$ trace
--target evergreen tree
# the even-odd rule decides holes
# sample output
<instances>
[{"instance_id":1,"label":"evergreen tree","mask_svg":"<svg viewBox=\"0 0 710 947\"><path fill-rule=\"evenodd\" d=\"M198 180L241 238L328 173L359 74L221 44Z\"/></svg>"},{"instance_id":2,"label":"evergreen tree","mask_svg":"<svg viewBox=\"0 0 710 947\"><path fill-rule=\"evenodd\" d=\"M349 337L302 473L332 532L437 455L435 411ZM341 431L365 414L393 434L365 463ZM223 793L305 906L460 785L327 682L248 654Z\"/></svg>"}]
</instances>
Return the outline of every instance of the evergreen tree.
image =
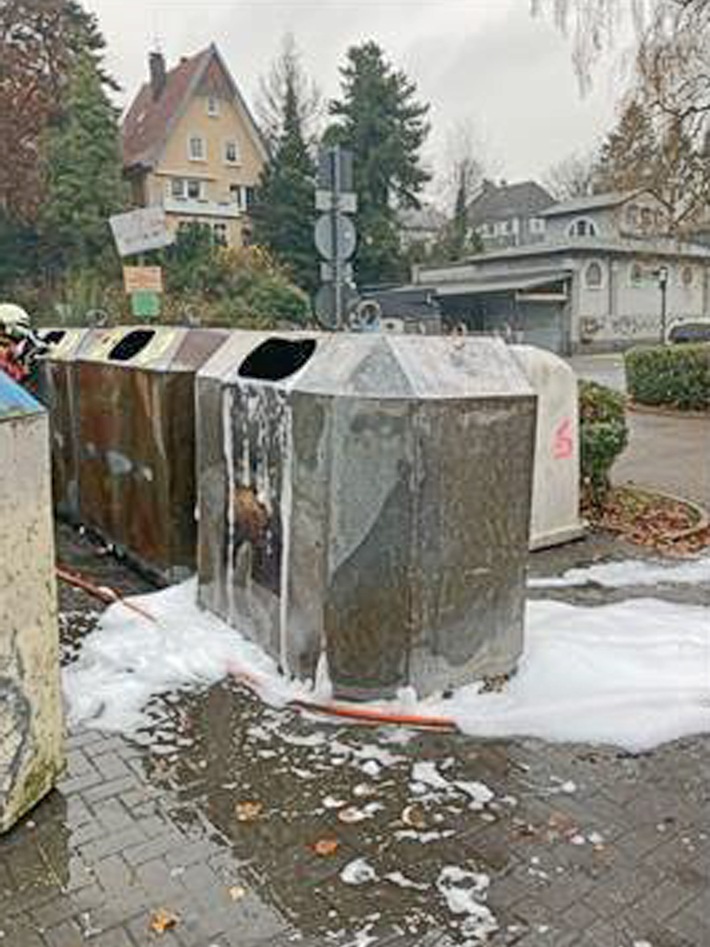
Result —
<instances>
[{"instance_id":1,"label":"evergreen tree","mask_svg":"<svg viewBox=\"0 0 710 947\"><path fill-rule=\"evenodd\" d=\"M117 112L106 95L97 63L89 54L81 55L70 77L62 118L49 133L46 151L46 198L41 218L41 229L44 246L50 255L50 262L56 265L82 265L94 263L111 245L108 217L121 209L125 202Z\"/></svg>"},{"instance_id":2,"label":"evergreen tree","mask_svg":"<svg viewBox=\"0 0 710 947\"><path fill-rule=\"evenodd\" d=\"M624 191L653 186L654 182L655 159L658 149L658 143L650 116L638 101L632 100L623 110L617 126L608 135L601 148L597 176L601 190L616 191Z\"/></svg>"},{"instance_id":3,"label":"evergreen tree","mask_svg":"<svg viewBox=\"0 0 710 947\"><path fill-rule=\"evenodd\" d=\"M281 77L280 106L281 112L280 125L273 133L275 143L273 156L264 168L257 193L257 199L252 212L255 242L266 247L280 263L287 267L296 283L305 291L314 292L318 284L318 264L313 242L315 168L305 139L303 126L304 106L302 95L305 84L297 53L292 42L288 40L273 74Z\"/></svg>"},{"instance_id":4,"label":"evergreen tree","mask_svg":"<svg viewBox=\"0 0 710 947\"><path fill-rule=\"evenodd\" d=\"M371 41L349 49L346 64L342 69L342 99L330 103L330 112L337 122L327 133L328 143L340 143L354 153L354 178L359 204L358 220L359 240L355 260L358 281L364 284L400 279L404 269L395 211L397 206L419 207L417 196L430 176L420 165L420 150L429 130L425 117L429 108L415 100L416 88L403 72L394 70L377 44Z\"/></svg>"},{"instance_id":5,"label":"evergreen tree","mask_svg":"<svg viewBox=\"0 0 710 947\"><path fill-rule=\"evenodd\" d=\"M35 225L42 202L41 144L49 126L61 116L69 77L80 56L90 56L98 68L103 85L116 90L116 84L105 71L102 62L105 44L94 15L86 12L76 0L0 0L0 204L16 223Z\"/></svg>"}]
</instances>

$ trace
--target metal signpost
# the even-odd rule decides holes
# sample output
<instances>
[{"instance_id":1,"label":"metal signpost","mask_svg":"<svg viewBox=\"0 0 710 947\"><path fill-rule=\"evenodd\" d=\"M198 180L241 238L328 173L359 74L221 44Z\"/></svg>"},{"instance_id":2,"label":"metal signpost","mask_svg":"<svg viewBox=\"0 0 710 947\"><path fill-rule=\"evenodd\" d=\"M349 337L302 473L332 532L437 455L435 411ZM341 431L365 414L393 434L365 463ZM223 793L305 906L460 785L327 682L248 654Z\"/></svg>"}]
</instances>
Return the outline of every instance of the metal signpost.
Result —
<instances>
[{"instance_id":1,"label":"metal signpost","mask_svg":"<svg viewBox=\"0 0 710 947\"><path fill-rule=\"evenodd\" d=\"M352 265L348 263L356 248L357 236L354 224L347 215L357 211L357 199L353 190L352 153L339 147L322 148L319 155L318 187L315 197L316 210L324 211L315 223L314 238L317 249L326 262L321 264L321 274L323 285L315 298L315 308L318 318L332 329L343 329L345 312L358 300L352 285Z\"/></svg>"},{"instance_id":2,"label":"metal signpost","mask_svg":"<svg viewBox=\"0 0 710 947\"><path fill-rule=\"evenodd\" d=\"M171 245L175 238L168 228L164 209L160 206L152 206L109 217L109 222L120 257L137 256L140 265L144 253ZM162 273L159 266L124 266L124 284L126 293L130 295L133 315L139 318L157 318L160 314L160 295L162 291Z\"/></svg>"}]
</instances>

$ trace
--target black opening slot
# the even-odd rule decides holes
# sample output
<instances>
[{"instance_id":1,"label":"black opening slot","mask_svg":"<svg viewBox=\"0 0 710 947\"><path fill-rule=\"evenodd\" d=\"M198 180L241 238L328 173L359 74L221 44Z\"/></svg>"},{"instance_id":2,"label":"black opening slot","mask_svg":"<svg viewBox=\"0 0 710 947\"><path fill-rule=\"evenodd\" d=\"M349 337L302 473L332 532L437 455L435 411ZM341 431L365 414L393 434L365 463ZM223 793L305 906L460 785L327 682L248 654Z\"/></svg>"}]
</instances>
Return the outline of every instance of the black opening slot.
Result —
<instances>
[{"instance_id":1,"label":"black opening slot","mask_svg":"<svg viewBox=\"0 0 710 947\"><path fill-rule=\"evenodd\" d=\"M238 373L240 377L276 381L289 377L304 366L312 356L316 348L316 341L311 339L294 341L278 338L273 338L265 341L255 348L241 363Z\"/></svg>"}]
</instances>

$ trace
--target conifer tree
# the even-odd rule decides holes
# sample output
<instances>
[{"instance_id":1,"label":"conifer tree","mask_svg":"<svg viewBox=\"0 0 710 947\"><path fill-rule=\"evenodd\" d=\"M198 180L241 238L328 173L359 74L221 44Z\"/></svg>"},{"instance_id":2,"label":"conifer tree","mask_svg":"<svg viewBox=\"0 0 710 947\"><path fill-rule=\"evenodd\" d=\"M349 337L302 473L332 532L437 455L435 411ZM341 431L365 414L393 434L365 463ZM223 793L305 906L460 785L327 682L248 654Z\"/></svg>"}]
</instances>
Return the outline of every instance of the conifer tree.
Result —
<instances>
[{"instance_id":1,"label":"conifer tree","mask_svg":"<svg viewBox=\"0 0 710 947\"><path fill-rule=\"evenodd\" d=\"M297 285L309 292L314 292L318 284L318 263L313 241L315 168L309 149L304 128L306 103L304 99L305 80L296 48L291 39L287 38L280 58L272 71L270 93L272 156L263 171L253 212L255 242L266 247L278 261L287 267Z\"/></svg>"},{"instance_id":2,"label":"conifer tree","mask_svg":"<svg viewBox=\"0 0 710 947\"><path fill-rule=\"evenodd\" d=\"M46 197L41 217L41 231L44 245L54 265L86 265L95 262L111 245L108 217L122 209L125 201L117 111L106 96L97 62L88 53L80 56L70 76L62 118L49 133L46 150Z\"/></svg>"},{"instance_id":3,"label":"conifer tree","mask_svg":"<svg viewBox=\"0 0 710 947\"><path fill-rule=\"evenodd\" d=\"M330 143L338 143L353 151L355 188L358 195L359 209L357 218L359 239L355 260L358 283L369 284L400 279L406 275L396 220L396 207L419 207L418 195L430 176L420 164L420 150L430 129L425 119L429 107L416 101L416 85L402 72L394 69L376 43L370 41L348 50L346 63L342 70L342 99L330 103L330 111L337 123L328 130L327 138Z\"/></svg>"}]
</instances>

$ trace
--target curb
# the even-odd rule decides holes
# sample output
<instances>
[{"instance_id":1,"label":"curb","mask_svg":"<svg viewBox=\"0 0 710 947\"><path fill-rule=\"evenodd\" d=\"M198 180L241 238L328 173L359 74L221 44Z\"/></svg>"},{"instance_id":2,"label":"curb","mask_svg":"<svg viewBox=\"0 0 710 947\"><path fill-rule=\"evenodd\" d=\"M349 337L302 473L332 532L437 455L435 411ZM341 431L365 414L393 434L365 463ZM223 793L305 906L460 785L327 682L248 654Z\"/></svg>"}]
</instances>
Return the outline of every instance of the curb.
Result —
<instances>
[{"instance_id":1,"label":"curb","mask_svg":"<svg viewBox=\"0 0 710 947\"><path fill-rule=\"evenodd\" d=\"M626 406L628 411L639 414L651 415L681 419L701 419L710 420L710 411L688 410L678 409L660 406L655 406L640 404L632 401L628 401Z\"/></svg>"},{"instance_id":2,"label":"curb","mask_svg":"<svg viewBox=\"0 0 710 947\"><path fill-rule=\"evenodd\" d=\"M697 522L685 529L664 533L664 539L670 542L674 542L690 538L706 529L710 526L710 512L701 505L689 499L654 489L638 486L631 481L626 484L618 484L620 488L627 487L650 497L659 497L682 505L688 508L696 514Z\"/></svg>"}]
</instances>

